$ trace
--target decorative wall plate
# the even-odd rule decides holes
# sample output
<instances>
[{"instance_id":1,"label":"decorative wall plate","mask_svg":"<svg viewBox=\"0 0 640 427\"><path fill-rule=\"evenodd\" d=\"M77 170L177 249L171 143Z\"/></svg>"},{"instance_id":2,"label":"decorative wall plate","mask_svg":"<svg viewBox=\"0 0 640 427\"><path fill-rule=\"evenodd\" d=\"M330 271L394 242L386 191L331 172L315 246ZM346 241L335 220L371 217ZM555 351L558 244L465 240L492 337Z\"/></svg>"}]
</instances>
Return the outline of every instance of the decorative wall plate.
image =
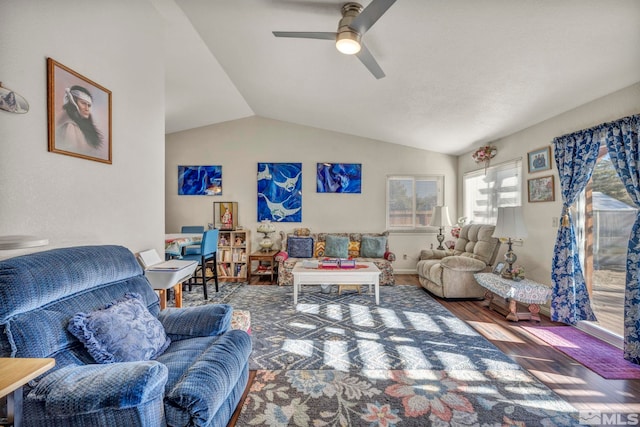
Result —
<instances>
[{"instance_id":1,"label":"decorative wall plate","mask_svg":"<svg viewBox=\"0 0 640 427\"><path fill-rule=\"evenodd\" d=\"M9 112L22 114L28 112L29 108L29 105L25 98L17 93L3 86L0 81L0 109L4 110Z\"/></svg>"}]
</instances>

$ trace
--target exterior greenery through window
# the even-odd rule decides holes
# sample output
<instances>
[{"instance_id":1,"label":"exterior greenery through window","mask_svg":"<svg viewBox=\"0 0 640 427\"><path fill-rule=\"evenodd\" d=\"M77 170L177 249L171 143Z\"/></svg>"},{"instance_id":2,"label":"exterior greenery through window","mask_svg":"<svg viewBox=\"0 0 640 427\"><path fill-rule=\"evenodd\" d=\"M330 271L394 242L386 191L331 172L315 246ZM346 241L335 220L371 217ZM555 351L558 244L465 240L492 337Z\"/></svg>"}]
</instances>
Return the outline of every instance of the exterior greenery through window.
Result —
<instances>
[{"instance_id":1,"label":"exterior greenery through window","mask_svg":"<svg viewBox=\"0 0 640 427\"><path fill-rule=\"evenodd\" d=\"M464 174L463 182L464 214L467 218L467 223L496 224L498 207L520 206L522 194L522 161L518 159L494 166Z\"/></svg>"},{"instance_id":2,"label":"exterior greenery through window","mask_svg":"<svg viewBox=\"0 0 640 427\"><path fill-rule=\"evenodd\" d=\"M400 175L387 177L387 229L393 230L422 228L428 226L435 206L443 204L443 176L430 176Z\"/></svg>"}]
</instances>

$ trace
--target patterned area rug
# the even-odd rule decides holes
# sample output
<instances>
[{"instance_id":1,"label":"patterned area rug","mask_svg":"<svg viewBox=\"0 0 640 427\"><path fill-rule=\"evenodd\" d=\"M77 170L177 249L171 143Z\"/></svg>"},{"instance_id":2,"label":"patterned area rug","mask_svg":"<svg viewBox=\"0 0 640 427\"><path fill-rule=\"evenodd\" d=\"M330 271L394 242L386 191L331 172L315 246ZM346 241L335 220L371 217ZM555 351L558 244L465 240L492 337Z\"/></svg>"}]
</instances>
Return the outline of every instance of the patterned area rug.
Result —
<instances>
[{"instance_id":1,"label":"patterned area rug","mask_svg":"<svg viewBox=\"0 0 640 427\"><path fill-rule=\"evenodd\" d=\"M572 326L555 326L551 327L525 327L526 330L577 361L581 364L607 379L640 379L640 367L624 359L623 350L598 339Z\"/></svg>"},{"instance_id":2,"label":"patterned area rug","mask_svg":"<svg viewBox=\"0 0 640 427\"><path fill-rule=\"evenodd\" d=\"M485 426L568 426L577 425L575 410L466 324L455 317L420 288L408 286L380 287L381 303L376 307L372 295L353 293L338 295L336 285L330 294L322 294L319 287L307 287L300 296L297 307L293 306L292 287L237 285L221 299L238 309L250 310L254 350L249 364L257 373L236 425L285 426Z\"/></svg>"},{"instance_id":3,"label":"patterned area rug","mask_svg":"<svg viewBox=\"0 0 640 427\"><path fill-rule=\"evenodd\" d=\"M226 303L233 294L241 287L247 286L248 285L245 283L219 282L219 291L215 292L215 285L212 283L208 284L207 290L208 294L208 300L204 300L204 293L201 285L193 285L191 291L187 289L183 291L183 307L196 306L208 304L217 304ZM167 303L167 306L174 307L175 305L172 297Z\"/></svg>"}]
</instances>

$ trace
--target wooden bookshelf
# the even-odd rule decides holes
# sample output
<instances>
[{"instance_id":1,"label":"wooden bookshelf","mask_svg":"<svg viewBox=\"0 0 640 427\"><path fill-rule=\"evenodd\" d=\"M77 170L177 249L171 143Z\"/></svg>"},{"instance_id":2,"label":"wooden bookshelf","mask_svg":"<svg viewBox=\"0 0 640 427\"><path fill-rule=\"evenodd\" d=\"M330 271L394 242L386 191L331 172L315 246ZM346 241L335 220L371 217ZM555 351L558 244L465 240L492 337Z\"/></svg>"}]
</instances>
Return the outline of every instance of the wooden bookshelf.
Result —
<instances>
[{"instance_id":1,"label":"wooden bookshelf","mask_svg":"<svg viewBox=\"0 0 640 427\"><path fill-rule=\"evenodd\" d=\"M226 231L221 230L219 234L217 258L218 279L228 281L247 281L247 276L248 262L250 250L250 231L246 230Z\"/></svg>"}]
</instances>

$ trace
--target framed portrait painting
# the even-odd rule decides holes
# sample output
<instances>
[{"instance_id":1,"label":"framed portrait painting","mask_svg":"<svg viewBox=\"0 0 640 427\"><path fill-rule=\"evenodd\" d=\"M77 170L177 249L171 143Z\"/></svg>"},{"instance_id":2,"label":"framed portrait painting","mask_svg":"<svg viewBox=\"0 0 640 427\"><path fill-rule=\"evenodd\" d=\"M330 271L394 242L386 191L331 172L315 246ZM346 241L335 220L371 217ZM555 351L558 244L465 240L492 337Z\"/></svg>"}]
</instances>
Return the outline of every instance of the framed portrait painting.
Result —
<instances>
[{"instance_id":1,"label":"framed portrait painting","mask_svg":"<svg viewBox=\"0 0 640 427\"><path fill-rule=\"evenodd\" d=\"M110 164L112 163L111 114L111 91L92 81L51 58L47 58L48 104L48 151Z\"/></svg>"},{"instance_id":2,"label":"framed portrait painting","mask_svg":"<svg viewBox=\"0 0 640 427\"><path fill-rule=\"evenodd\" d=\"M551 169L551 147L547 146L530 152L528 154L528 169L529 173L532 173Z\"/></svg>"},{"instance_id":3,"label":"framed portrait painting","mask_svg":"<svg viewBox=\"0 0 640 427\"><path fill-rule=\"evenodd\" d=\"M554 181L554 177L555 176L551 175L538 178L528 179L528 202L549 202L555 200Z\"/></svg>"}]
</instances>

